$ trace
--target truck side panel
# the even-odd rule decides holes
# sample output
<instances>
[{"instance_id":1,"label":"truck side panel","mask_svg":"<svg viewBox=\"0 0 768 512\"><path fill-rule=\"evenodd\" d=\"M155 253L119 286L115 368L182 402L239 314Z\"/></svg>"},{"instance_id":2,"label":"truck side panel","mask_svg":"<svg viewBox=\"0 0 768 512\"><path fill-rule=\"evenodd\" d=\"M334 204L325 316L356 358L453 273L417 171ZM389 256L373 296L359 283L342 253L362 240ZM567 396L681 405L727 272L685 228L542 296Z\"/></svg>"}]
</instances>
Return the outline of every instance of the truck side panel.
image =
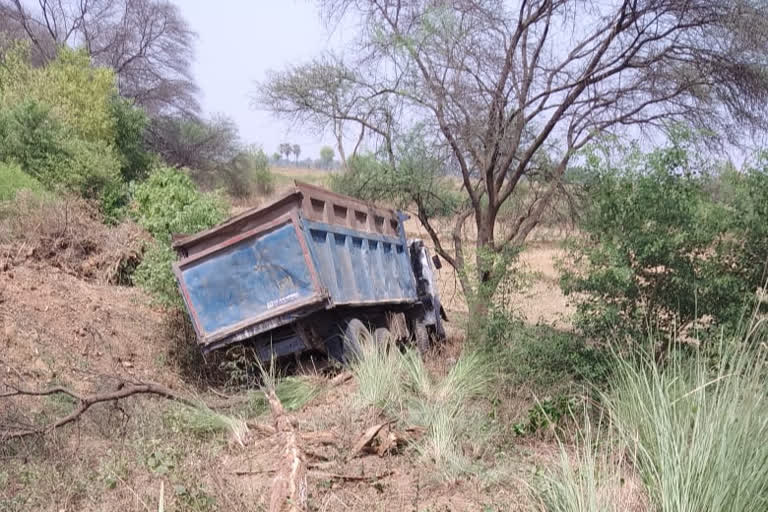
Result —
<instances>
[{"instance_id":1,"label":"truck side panel","mask_svg":"<svg viewBox=\"0 0 768 512\"><path fill-rule=\"evenodd\" d=\"M321 281L328 291L334 305L342 305L413 302L417 299L415 282L410 266L410 261L405 242L399 238L354 230L340 226L311 221L304 221L308 244Z\"/></svg>"}]
</instances>

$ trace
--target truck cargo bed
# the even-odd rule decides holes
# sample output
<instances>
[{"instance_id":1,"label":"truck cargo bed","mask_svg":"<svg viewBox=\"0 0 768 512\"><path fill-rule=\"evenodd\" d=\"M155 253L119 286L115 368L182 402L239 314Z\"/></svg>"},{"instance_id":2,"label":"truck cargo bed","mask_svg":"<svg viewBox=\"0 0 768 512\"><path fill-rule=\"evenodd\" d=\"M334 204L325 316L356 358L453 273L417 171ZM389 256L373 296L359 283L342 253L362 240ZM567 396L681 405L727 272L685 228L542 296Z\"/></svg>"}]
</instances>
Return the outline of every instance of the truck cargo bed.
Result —
<instances>
[{"instance_id":1,"label":"truck cargo bed","mask_svg":"<svg viewBox=\"0 0 768 512\"><path fill-rule=\"evenodd\" d=\"M413 303L419 300L403 225L405 215L392 210L380 208L303 183L296 183L295 189L266 207L250 210L211 229L176 241L173 245L181 259L173 266L180 289L201 344L208 349L239 341L293 322L316 311L343 306L366 306Z\"/></svg>"}]
</instances>

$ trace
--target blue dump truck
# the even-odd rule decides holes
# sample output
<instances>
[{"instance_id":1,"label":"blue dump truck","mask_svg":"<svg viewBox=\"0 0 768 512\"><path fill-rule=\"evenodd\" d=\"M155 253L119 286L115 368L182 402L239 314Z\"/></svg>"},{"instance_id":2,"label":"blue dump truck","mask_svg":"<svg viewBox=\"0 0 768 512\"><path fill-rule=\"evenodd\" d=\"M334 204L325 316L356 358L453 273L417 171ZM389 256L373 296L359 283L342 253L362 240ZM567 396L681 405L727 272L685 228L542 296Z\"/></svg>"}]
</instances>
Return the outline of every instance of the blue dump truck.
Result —
<instances>
[{"instance_id":1,"label":"blue dump truck","mask_svg":"<svg viewBox=\"0 0 768 512\"><path fill-rule=\"evenodd\" d=\"M310 351L320 351L340 360L365 334L377 339L414 340L421 350L444 337L443 314L434 277L433 262L439 269L439 259L431 259L422 241L406 239L403 213L379 207L311 185L297 182L290 192L265 207L251 209L211 229L175 240L174 246L179 258L173 267L179 287L202 349L207 352L238 343L252 347L262 360Z\"/></svg>"}]
</instances>

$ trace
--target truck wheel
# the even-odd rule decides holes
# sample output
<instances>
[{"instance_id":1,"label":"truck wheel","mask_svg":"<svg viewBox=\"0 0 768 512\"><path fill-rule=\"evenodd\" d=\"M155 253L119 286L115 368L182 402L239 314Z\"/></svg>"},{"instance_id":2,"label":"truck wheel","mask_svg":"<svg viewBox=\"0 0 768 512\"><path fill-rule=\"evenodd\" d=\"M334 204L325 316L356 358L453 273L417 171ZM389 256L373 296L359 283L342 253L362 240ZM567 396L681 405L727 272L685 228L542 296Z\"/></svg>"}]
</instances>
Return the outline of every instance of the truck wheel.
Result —
<instances>
[{"instance_id":1,"label":"truck wheel","mask_svg":"<svg viewBox=\"0 0 768 512\"><path fill-rule=\"evenodd\" d=\"M353 358L360 354L361 346L362 343L371 338L370 332L363 322L355 317L348 320L347 325L344 331L344 349L345 354L344 359L348 362L351 356Z\"/></svg>"},{"instance_id":2,"label":"truck wheel","mask_svg":"<svg viewBox=\"0 0 768 512\"><path fill-rule=\"evenodd\" d=\"M377 345L381 344L382 345L388 345L393 343L392 336L388 328L380 327L374 331L373 337Z\"/></svg>"},{"instance_id":3,"label":"truck wheel","mask_svg":"<svg viewBox=\"0 0 768 512\"><path fill-rule=\"evenodd\" d=\"M428 330L425 324L418 321L413 324L412 332L415 343L419 351L422 355L426 354L429 349L430 345L430 338Z\"/></svg>"}]
</instances>

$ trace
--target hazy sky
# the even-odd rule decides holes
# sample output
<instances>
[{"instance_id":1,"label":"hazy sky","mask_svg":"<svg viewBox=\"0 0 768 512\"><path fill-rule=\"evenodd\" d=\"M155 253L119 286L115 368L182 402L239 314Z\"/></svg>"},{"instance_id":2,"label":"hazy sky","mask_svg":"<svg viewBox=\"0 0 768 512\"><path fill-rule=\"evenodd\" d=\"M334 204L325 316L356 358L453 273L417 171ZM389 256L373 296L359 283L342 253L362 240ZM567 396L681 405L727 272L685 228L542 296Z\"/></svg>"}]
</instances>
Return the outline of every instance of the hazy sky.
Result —
<instances>
[{"instance_id":1,"label":"hazy sky","mask_svg":"<svg viewBox=\"0 0 768 512\"><path fill-rule=\"evenodd\" d=\"M199 36L196 46L196 57L193 68L201 93L201 102L206 114L221 113L233 118L240 128L241 136L246 143L260 143L270 156L281 142L298 143L302 149L301 157L317 158L320 147L326 144L332 145L333 138L326 134L323 141L314 134L275 120L268 112L255 110L251 105L250 96L255 88L254 82L264 79L268 70L279 70L289 64L307 61L337 43L344 36L337 31L331 39L321 21L315 4L307 0L233 0L214 2L198 0L174 0L179 6L184 17Z\"/></svg>"}]
</instances>

